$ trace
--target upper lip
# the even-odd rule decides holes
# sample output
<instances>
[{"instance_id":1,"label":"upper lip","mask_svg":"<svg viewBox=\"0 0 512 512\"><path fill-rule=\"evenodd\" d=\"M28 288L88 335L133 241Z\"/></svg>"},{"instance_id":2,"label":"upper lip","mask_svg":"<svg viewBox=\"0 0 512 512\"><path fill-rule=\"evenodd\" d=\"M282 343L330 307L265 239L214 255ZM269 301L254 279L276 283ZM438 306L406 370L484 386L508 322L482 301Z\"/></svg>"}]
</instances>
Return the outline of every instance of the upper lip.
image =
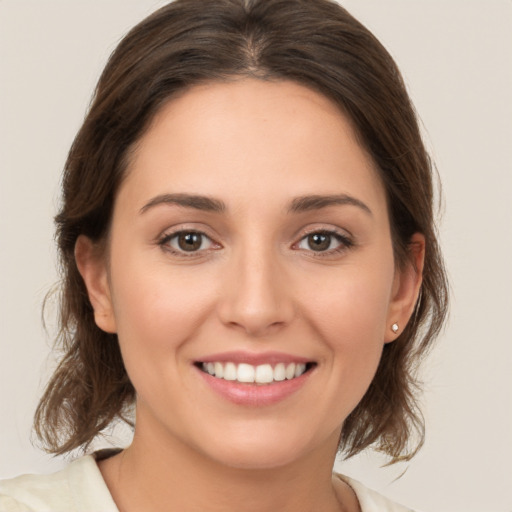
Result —
<instances>
[{"instance_id":1,"label":"upper lip","mask_svg":"<svg viewBox=\"0 0 512 512\"><path fill-rule=\"evenodd\" d=\"M313 360L307 358L286 353L271 351L273 352L264 352L258 353L239 351L228 351L230 352L225 352L213 354L199 358L194 362L198 363L219 362L223 363L232 362L236 364L244 363L256 366L258 365L265 364L275 365L279 363L300 363L304 364L314 362Z\"/></svg>"}]
</instances>

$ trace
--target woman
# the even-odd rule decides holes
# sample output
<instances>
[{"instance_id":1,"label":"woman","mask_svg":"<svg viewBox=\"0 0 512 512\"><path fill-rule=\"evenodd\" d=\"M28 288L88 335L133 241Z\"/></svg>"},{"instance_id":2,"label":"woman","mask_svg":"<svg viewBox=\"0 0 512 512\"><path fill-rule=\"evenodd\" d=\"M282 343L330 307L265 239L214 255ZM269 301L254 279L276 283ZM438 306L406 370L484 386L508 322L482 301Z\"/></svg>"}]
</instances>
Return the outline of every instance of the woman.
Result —
<instances>
[{"instance_id":1,"label":"woman","mask_svg":"<svg viewBox=\"0 0 512 512\"><path fill-rule=\"evenodd\" d=\"M135 404L133 444L118 453L99 453L78 459L62 472L47 477L24 476L0 484L1 510L181 510L323 510L405 510L346 477L331 474L337 450L349 457L372 445L390 456L392 462L412 457L422 443L423 425L415 401L415 369L442 325L446 304L446 282L433 224L431 167L406 90L394 62L377 40L341 7L327 0L177 0L149 16L123 39L102 73L91 109L70 151L64 175L62 208L56 220L63 270L60 341L67 350L36 412L36 431L50 452L62 454L87 445L118 418L130 419Z\"/></svg>"}]
</instances>

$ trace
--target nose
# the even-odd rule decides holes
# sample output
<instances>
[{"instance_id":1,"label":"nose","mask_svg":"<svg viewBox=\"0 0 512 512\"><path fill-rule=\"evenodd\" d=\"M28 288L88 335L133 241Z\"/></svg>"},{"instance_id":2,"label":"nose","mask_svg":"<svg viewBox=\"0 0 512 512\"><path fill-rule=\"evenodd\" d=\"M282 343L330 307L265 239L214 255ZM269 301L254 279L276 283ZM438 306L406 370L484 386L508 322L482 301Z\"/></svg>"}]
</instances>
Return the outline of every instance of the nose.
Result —
<instances>
[{"instance_id":1,"label":"nose","mask_svg":"<svg viewBox=\"0 0 512 512\"><path fill-rule=\"evenodd\" d=\"M224 281L218 308L219 317L223 323L231 328L238 329L253 337L261 337L275 333L290 323L294 315L294 307L293 296L286 270L271 250L256 251L246 250L235 256L226 263L229 267L228 276Z\"/></svg>"}]
</instances>

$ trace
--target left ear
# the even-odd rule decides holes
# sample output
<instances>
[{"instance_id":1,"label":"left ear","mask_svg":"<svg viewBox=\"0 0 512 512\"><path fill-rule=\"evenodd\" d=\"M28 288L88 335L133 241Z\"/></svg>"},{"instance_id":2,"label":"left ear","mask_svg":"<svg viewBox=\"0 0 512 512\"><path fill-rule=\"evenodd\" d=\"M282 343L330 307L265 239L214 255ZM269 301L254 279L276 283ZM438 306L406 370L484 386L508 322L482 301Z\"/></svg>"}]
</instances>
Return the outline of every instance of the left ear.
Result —
<instances>
[{"instance_id":1,"label":"left ear","mask_svg":"<svg viewBox=\"0 0 512 512\"><path fill-rule=\"evenodd\" d=\"M387 343L395 340L403 331L413 312L418 298L422 282L425 253L425 238L423 234L419 233L415 233L412 237L408 245L409 254L408 259L402 268L396 270L394 279L392 296L388 312L388 324L384 341ZM392 329L396 325L399 329Z\"/></svg>"}]
</instances>

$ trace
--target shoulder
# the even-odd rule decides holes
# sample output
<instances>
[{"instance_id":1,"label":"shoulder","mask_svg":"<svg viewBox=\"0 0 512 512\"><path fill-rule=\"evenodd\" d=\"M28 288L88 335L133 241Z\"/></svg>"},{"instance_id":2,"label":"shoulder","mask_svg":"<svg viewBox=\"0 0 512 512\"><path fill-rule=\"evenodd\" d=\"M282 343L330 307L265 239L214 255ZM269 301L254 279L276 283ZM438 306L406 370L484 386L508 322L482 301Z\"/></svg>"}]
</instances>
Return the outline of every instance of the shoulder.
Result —
<instances>
[{"instance_id":1,"label":"shoulder","mask_svg":"<svg viewBox=\"0 0 512 512\"><path fill-rule=\"evenodd\" d=\"M361 512L414 512L413 510L404 506L394 502L372 489L369 488L360 482L340 474L336 474L336 476L345 482L352 488L356 495L360 504Z\"/></svg>"},{"instance_id":2,"label":"shoulder","mask_svg":"<svg viewBox=\"0 0 512 512\"><path fill-rule=\"evenodd\" d=\"M42 475L23 475L12 479L0 481L0 512L92 512L118 512L99 470L94 457L90 455L79 458L71 463L63 470L52 474Z\"/></svg>"}]
</instances>

